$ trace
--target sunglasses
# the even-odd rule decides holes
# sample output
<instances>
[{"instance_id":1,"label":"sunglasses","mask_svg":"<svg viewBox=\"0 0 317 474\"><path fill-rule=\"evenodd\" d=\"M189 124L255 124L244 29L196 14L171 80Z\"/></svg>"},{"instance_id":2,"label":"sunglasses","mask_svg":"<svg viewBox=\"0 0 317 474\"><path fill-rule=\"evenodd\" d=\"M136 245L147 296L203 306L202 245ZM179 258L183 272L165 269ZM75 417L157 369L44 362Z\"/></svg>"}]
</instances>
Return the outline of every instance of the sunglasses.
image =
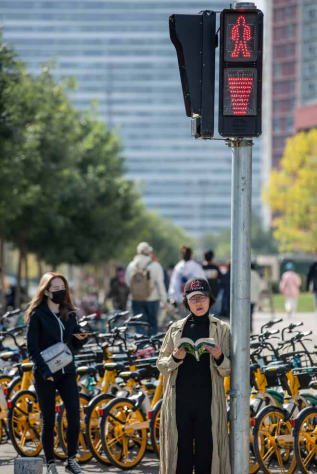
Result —
<instances>
[{"instance_id":1,"label":"sunglasses","mask_svg":"<svg viewBox=\"0 0 317 474\"><path fill-rule=\"evenodd\" d=\"M191 304L204 303L207 299L207 297L205 296L201 296L199 297L193 297L189 299L189 301Z\"/></svg>"}]
</instances>

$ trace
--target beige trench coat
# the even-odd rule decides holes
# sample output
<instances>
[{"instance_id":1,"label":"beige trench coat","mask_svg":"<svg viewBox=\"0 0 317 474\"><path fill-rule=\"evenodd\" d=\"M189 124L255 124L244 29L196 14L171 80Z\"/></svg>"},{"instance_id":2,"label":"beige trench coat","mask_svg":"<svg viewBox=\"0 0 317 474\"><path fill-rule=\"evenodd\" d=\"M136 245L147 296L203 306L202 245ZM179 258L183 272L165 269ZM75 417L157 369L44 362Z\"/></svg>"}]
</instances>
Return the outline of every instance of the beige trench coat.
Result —
<instances>
[{"instance_id":1,"label":"beige trench coat","mask_svg":"<svg viewBox=\"0 0 317 474\"><path fill-rule=\"evenodd\" d=\"M184 326L189 316L174 323L168 331L163 342L157 362L157 367L164 377L164 392L160 423L160 474L176 474L178 449L178 437L176 421L176 380L179 366L183 362L177 363L172 357L172 353L182 335ZM211 474L231 474L228 431L227 430L227 417L223 378L230 375L230 332L229 325L210 315L210 336L221 346L224 357L223 361L218 367L212 355L210 366L211 370L212 392L211 414L212 426L213 448L212 467Z\"/></svg>"}]
</instances>

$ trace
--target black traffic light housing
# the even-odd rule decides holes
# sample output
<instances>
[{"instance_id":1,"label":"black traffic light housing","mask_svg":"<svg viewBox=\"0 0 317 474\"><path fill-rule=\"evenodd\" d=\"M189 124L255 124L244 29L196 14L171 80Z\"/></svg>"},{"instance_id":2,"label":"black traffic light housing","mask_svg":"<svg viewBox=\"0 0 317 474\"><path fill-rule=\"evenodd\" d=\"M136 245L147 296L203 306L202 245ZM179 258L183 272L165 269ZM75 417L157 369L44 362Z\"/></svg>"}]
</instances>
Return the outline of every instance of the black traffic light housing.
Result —
<instances>
[{"instance_id":1,"label":"black traffic light housing","mask_svg":"<svg viewBox=\"0 0 317 474\"><path fill-rule=\"evenodd\" d=\"M192 15L174 14L169 18L170 38L176 49L178 60L186 113L187 117L192 117L192 135L196 138L208 139L213 137L214 133L214 99L215 77L215 49L217 46L216 23L216 14L212 11L203 11L198 14Z\"/></svg>"},{"instance_id":2,"label":"black traffic light housing","mask_svg":"<svg viewBox=\"0 0 317 474\"><path fill-rule=\"evenodd\" d=\"M226 9L220 14L220 46L219 91L219 134L225 137L259 137L262 132L262 69L263 47L263 13L256 9L246 9L242 10Z\"/></svg>"}]
</instances>

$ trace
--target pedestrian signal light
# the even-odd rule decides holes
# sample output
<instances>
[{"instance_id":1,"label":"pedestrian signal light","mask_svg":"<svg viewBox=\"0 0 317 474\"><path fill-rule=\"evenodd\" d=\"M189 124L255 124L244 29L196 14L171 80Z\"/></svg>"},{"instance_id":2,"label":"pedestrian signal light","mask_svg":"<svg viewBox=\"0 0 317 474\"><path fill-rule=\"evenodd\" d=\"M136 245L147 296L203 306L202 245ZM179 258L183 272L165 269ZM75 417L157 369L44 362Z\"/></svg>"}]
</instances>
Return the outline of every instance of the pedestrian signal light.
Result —
<instances>
[{"instance_id":1,"label":"pedestrian signal light","mask_svg":"<svg viewBox=\"0 0 317 474\"><path fill-rule=\"evenodd\" d=\"M214 95L215 73L215 49L217 46L216 23L216 14L212 11L203 11L195 15L190 15L174 14L169 18L170 36L171 40L175 47L177 54L186 113L187 116L192 118L192 134L195 138L199 138L203 139L212 138L214 134Z\"/></svg>"},{"instance_id":2,"label":"pedestrian signal light","mask_svg":"<svg viewBox=\"0 0 317 474\"><path fill-rule=\"evenodd\" d=\"M226 137L255 137L261 135L262 129L261 120L262 98L262 57L263 35L263 13L259 10L237 10L223 10L220 17L220 50L219 105L219 134Z\"/></svg>"}]
</instances>

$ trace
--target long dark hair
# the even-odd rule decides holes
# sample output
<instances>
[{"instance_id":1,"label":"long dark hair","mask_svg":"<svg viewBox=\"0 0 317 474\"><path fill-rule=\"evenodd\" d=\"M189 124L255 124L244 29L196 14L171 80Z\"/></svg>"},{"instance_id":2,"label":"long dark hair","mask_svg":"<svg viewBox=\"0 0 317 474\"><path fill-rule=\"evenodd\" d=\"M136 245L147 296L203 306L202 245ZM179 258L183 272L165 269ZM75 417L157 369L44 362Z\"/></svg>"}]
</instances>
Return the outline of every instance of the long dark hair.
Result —
<instances>
[{"instance_id":1,"label":"long dark hair","mask_svg":"<svg viewBox=\"0 0 317 474\"><path fill-rule=\"evenodd\" d=\"M29 322L31 316L34 310L40 306L49 299L45 294L45 291L49 290L49 288L53 279L58 278L62 279L65 285L66 294L64 300L60 305L60 317L62 321L67 321L69 318L69 313L75 309L75 306L72 300L68 283L64 275L56 272L46 272L42 277L39 284L36 294L29 304L28 308L25 314L25 322Z\"/></svg>"}]
</instances>

